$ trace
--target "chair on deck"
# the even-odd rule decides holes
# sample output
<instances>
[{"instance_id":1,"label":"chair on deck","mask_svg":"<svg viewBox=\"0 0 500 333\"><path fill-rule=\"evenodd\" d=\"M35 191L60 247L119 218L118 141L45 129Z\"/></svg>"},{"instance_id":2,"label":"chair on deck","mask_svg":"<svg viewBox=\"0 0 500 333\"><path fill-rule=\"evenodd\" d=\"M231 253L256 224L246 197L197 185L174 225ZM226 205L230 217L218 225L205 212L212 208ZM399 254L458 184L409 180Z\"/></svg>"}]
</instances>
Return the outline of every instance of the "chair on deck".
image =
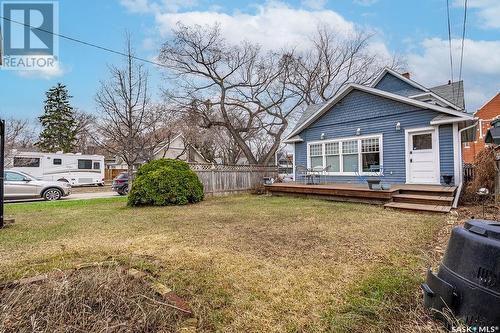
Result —
<instances>
[{"instance_id":1,"label":"chair on deck","mask_svg":"<svg viewBox=\"0 0 500 333\"><path fill-rule=\"evenodd\" d=\"M329 165L323 168L321 167L317 167L313 168L313 172L317 174L316 175L319 179L319 183L321 183L321 176L323 176L323 183L326 183L326 177L327 177L326 173L330 168L331 166Z\"/></svg>"},{"instance_id":2,"label":"chair on deck","mask_svg":"<svg viewBox=\"0 0 500 333\"><path fill-rule=\"evenodd\" d=\"M301 165L297 165L296 167L296 171L300 177L304 180L304 184L315 184L315 178L320 178L320 170L317 170L317 166L316 168L310 168L310 169Z\"/></svg>"}]
</instances>

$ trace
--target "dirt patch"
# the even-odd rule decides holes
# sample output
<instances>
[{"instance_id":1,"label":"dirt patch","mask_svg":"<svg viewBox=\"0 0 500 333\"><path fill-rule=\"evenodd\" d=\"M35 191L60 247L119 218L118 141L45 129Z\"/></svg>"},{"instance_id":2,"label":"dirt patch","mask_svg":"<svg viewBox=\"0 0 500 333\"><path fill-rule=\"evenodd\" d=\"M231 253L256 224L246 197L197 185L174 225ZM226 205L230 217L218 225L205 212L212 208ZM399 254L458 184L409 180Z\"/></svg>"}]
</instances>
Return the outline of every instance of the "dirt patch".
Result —
<instances>
[{"instance_id":1,"label":"dirt patch","mask_svg":"<svg viewBox=\"0 0 500 333\"><path fill-rule=\"evenodd\" d=\"M244 251L267 258L273 258L280 257L285 258L309 256L324 253L330 257L336 253L333 251L326 251L332 242L330 238L323 236L318 230L295 230L291 229L285 230L271 230L269 228L241 227L235 230L235 240L231 243L235 250Z\"/></svg>"},{"instance_id":2,"label":"dirt patch","mask_svg":"<svg viewBox=\"0 0 500 333\"><path fill-rule=\"evenodd\" d=\"M125 332L171 332L179 330L185 317L184 315L167 303L141 274L134 274L120 267L101 267L49 274L42 279L34 279L0 289L0 332L7 332Z\"/></svg>"}]
</instances>

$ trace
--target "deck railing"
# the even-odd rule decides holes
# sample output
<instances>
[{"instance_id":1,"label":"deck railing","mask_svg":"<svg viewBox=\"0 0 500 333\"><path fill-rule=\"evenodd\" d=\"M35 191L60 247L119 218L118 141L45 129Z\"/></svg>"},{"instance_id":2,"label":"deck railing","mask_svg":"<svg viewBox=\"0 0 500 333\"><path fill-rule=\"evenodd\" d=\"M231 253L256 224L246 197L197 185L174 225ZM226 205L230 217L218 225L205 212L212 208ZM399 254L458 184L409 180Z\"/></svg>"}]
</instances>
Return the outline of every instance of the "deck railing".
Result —
<instances>
[{"instance_id":1,"label":"deck railing","mask_svg":"<svg viewBox=\"0 0 500 333\"><path fill-rule=\"evenodd\" d=\"M195 171L203 185L206 194L217 195L221 195L233 193L254 191L263 185L263 181L264 177L271 177L276 179L278 174L276 167L272 166L237 165L223 165L190 163L191 170Z\"/></svg>"}]
</instances>

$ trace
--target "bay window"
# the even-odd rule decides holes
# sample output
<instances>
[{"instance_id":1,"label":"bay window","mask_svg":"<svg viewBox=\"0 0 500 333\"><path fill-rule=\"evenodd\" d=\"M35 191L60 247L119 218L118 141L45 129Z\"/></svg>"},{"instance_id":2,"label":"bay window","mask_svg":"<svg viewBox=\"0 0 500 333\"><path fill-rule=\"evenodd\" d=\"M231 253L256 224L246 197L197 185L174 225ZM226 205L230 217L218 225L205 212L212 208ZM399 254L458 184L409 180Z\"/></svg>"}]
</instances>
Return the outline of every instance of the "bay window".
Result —
<instances>
[{"instance_id":1,"label":"bay window","mask_svg":"<svg viewBox=\"0 0 500 333\"><path fill-rule=\"evenodd\" d=\"M381 171L382 157L382 135L369 135L365 136L327 140L308 144L308 168L327 168L326 174L337 175L371 174Z\"/></svg>"}]
</instances>

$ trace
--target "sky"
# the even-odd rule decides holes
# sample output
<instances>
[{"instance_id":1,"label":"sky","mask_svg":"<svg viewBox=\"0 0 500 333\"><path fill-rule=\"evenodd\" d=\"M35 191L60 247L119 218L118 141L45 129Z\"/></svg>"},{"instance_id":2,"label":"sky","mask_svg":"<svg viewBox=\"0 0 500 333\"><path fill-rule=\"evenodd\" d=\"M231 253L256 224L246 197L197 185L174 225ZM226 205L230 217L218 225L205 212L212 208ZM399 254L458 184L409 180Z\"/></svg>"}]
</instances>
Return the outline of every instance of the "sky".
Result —
<instances>
[{"instance_id":1,"label":"sky","mask_svg":"<svg viewBox=\"0 0 500 333\"><path fill-rule=\"evenodd\" d=\"M179 21L185 24L208 24L219 23L227 40L236 43L247 40L261 44L263 48L283 47L308 48L307 42L320 23L340 32L366 31L374 34L370 42L370 50L386 57L397 54L404 59L413 79L426 86L445 84L451 77L449 57L446 0L313 0L276 1L168 0L59 0L59 33L117 50L123 50L125 32L130 32L136 55L148 59L154 59L162 43L168 40L172 29ZM59 44L59 67L49 71L12 71L0 70L0 117L11 117L35 119L43 112L44 92L58 82L66 84L72 96L72 106L87 112L97 113L94 98L100 81L108 79L108 64L120 65L123 60L121 56L60 39ZM464 81L467 111L474 112L496 94L500 88L500 0L469 0L462 76ZM454 64L454 79L458 77L461 39L463 23L464 0L450 0L452 40ZM160 88L165 85L161 69L153 65L146 65L150 73L153 98L161 99Z\"/></svg>"}]
</instances>

